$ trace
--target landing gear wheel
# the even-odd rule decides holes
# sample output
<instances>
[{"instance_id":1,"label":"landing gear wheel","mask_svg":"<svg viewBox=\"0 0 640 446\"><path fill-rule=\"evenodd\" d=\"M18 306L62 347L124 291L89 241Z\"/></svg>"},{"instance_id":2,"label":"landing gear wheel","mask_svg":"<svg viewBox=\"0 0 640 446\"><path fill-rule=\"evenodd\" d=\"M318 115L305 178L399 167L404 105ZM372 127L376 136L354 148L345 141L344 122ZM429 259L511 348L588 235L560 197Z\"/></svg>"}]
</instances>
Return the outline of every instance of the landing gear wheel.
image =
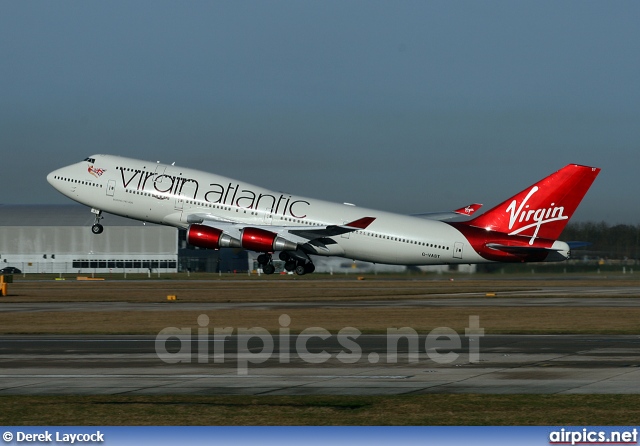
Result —
<instances>
[{"instance_id":1,"label":"landing gear wheel","mask_svg":"<svg viewBox=\"0 0 640 446\"><path fill-rule=\"evenodd\" d=\"M265 274L269 275L275 273L275 267L273 264L272 257L270 253L263 253L258 255L257 259L256 259L262 270Z\"/></svg>"},{"instance_id":2,"label":"landing gear wheel","mask_svg":"<svg viewBox=\"0 0 640 446\"><path fill-rule=\"evenodd\" d=\"M286 271L290 272L295 270L297 265L295 261L290 260L285 263L284 268Z\"/></svg>"},{"instance_id":3,"label":"landing gear wheel","mask_svg":"<svg viewBox=\"0 0 640 446\"><path fill-rule=\"evenodd\" d=\"M304 265L305 274L310 274L314 272L315 271L315 267L313 263L308 263Z\"/></svg>"},{"instance_id":4,"label":"landing gear wheel","mask_svg":"<svg viewBox=\"0 0 640 446\"><path fill-rule=\"evenodd\" d=\"M102 216L102 211L94 208L92 208L91 211L95 216L94 220L94 224L93 224L91 229L93 234L100 234L102 233L104 229L102 225L101 226L100 221L103 217Z\"/></svg>"},{"instance_id":5,"label":"landing gear wheel","mask_svg":"<svg viewBox=\"0 0 640 446\"><path fill-rule=\"evenodd\" d=\"M295 269L295 273L298 275L302 275L306 274L305 267L304 265L297 265Z\"/></svg>"},{"instance_id":6,"label":"landing gear wheel","mask_svg":"<svg viewBox=\"0 0 640 446\"><path fill-rule=\"evenodd\" d=\"M286 251L285 253L284 251L279 253L279 258L281 261L288 262L290 259L291 261L291 257Z\"/></svg>"}]
</instances>

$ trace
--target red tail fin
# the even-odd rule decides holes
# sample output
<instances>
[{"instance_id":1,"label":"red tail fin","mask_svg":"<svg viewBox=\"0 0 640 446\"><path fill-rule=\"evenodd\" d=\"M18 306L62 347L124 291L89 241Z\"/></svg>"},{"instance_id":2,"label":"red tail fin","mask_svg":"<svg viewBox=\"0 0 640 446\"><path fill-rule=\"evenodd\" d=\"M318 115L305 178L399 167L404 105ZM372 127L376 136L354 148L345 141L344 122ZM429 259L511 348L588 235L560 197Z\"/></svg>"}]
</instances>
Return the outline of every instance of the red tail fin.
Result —
<instances>
[{"instance_id":1,"label":"red tail fin","mask_svg":"<svg viewBox=\"0 0 640 446\"><path fill-rule=\"evenodd\" d=\"M465 224L493 231L497 231L511 235L521 235L530 237L529 245L538 237L554 240L558 238L563 229L600 171L599 168L571 164L545 178L493 208Z\"/></svg>"}]
</instances>

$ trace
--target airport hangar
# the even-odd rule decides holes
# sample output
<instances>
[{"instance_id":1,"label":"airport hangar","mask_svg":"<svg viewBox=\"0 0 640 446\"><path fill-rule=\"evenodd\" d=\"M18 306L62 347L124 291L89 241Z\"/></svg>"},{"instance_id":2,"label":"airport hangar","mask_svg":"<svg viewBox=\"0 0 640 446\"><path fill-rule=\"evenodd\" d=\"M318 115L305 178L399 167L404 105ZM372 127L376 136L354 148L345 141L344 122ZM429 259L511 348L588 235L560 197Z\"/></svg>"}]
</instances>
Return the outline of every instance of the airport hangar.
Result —
<instances>
[{"instance_id":1,"label":"airport hangar","mask_svg":"<svg viewBox=\"0 0 640 446\"><path fill-rule=\"evenodd\" d=\"M235 249L207 250L195 248L186 243L185 231L180 231L173 227L141 222L103 212L105 231L97 236L90 231L95 217L87 207L75 204L64 205L0 205L0 269L7 267L17 267L23 274L42 273L68 274L115 273L173 273L185 271L200 272L244 272L257 269L256 253ZM338 273L350 273L401 272L406 271L406 266L373 264L365 262L353 262L347 259L314 257L317 272ZM445 272L450 268L445 265L419 268L435 272ZM469 272L475 272L475 265L469 265ZM278 264L280 271L284 267Z\"/></svg>"},{"instance_id":2,"label":"airport hangar","mask_svg":"<svg viewBox=\"0 0 640 446\"><path fill-rule=\"evenodd\" d=\"M0 269L7 267L18 268L23 274L42 273L90 274L95 273L174 273L180 271L232 271L236 269L247 271L247 252L232 250L199 250L186 244L184 232L172 227L147 223L103 213L105 230L102 234L96 235L91 232L94 216L87 207L75 204L65 205L0 205Z\"/></svg>"}]
</instances>

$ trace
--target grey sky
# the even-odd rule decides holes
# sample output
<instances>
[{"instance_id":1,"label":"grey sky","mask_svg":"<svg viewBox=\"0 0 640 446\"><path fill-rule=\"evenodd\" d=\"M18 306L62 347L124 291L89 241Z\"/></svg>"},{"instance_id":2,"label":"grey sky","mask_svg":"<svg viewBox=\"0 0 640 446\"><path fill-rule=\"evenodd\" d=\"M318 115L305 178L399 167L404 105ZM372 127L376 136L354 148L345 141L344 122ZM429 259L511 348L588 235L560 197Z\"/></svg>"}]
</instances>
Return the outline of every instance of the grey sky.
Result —
<instances>
[{"instance_id":1,"label":"grey sky","mask_svg":"<svg viewBox=\"0 0 640 446\"><path fill-rule=\"evenodd\" d=\"M292 1L166 2L162 1L56 2L0 1L0 187L3 203L66 203L70 202L46 184L46 173L95 153L110 153L200 168L286 192L405 213L447 210L476 201L492 206L570 162L603 168L574 219L640 224L640 203L637 171L640 154L640 2L538 1L446 1L436 2Z\"/></svg>"}]
</instances>

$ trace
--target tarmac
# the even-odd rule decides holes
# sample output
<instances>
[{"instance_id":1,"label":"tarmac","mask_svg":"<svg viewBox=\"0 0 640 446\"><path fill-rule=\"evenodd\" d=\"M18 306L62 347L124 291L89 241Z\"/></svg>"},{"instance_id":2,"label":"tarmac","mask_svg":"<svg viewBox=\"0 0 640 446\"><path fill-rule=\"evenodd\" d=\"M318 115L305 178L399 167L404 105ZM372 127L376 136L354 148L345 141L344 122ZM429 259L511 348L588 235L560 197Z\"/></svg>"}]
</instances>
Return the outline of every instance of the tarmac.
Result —
<instances>
[{"instance_id":1,"label":"tarmac","mask_svg":"<svg viewBox=\"0 0 640 446\"><path fill-rule=\"evenodd\" d=\"M640 394L640 336L564 335L499 335L463 334L436 339L423 336L390 338L385 335L364 335L340 338L336 336L229 336L223 339L195 334L191 337L121 336L3 336L0 340L0 395L93 395L110 394L160 395L173 394L313 395L317 394L374 395L440 393L528 394Z\"/></svg>"},{"instance_id":2,"label":"tarmac","mask_svg":"<svg viewBox=\"0 0 640 446\"><path fill-rule=\"evenodd\" d=\"M103 336L6 335L0 337L0 395L63 395L135 394L140 395L178 394L313 395L318 394L369 395L444 393L519 394L640 394L640 333L636 335L486 335L480 330L436 336L406 332L391 335L323 334L273 336L266 332L253 335L216 336L201 334L195 328L192 333L162 336ZM525 291L505 291L491 297L478 293L415 296L411 298L334 301L258 302L179 302L179 310L256 309L320 308L393 307L626 307L640 307L640 287L594 286L585 287L544 286ZM175 311L176 307L162 303L94 302L46 302L2 303L0 312Z\"/></svg>"}]
</instances>

